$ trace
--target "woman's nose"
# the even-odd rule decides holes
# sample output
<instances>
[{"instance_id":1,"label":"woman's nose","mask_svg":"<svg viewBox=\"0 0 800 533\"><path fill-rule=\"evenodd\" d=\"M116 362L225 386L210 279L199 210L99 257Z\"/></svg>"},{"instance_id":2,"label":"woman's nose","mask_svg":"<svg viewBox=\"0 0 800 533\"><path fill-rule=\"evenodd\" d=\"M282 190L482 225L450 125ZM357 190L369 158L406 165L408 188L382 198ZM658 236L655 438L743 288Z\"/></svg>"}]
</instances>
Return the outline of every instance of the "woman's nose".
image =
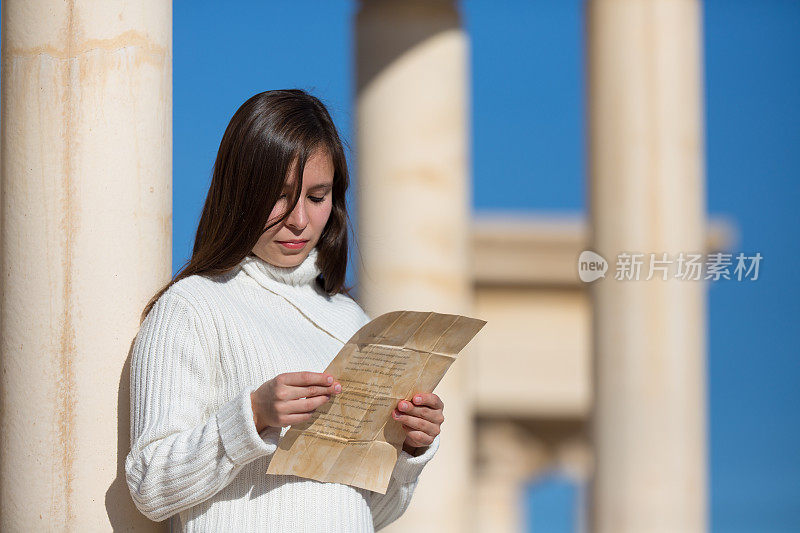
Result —
<instances>
[{"instance_id":1,"label":"woman's nose","mask_svg":"<svg viewBox=\"0 0 800 533\"><path fill-rule=\"evenodd\" d=\"M298 201L296 205L285 222L289 225L298 229L304 229L308 222L304 204L302 197Z\"/></svg>"}]
</instances>

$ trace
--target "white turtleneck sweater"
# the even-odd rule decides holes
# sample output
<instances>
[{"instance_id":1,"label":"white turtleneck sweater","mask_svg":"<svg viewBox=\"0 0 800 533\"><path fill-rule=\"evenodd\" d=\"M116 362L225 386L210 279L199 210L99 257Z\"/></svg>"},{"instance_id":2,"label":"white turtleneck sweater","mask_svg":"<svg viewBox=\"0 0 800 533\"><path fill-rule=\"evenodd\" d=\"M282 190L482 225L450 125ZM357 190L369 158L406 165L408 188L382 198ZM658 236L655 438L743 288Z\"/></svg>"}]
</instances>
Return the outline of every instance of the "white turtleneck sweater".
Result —
<instances>
[{"instance_id":1,"label":"white turtleneck sweater","mask_svg":"<svg viewBox=\"0 0 800 533\"><path fill-rule=\"evenodd\" d=\"M397 519L408 506L421 471L438 448L439 436L416 457L401 450L386 495L338 483L328 483L287 475L265 474L279 439L289 428L269 427L259 434L254 424L250 393L280 373L299 371L323 372L344 344L370 319L356 302L342 293L329 297L315 286L317 249L313 249L298 267L279 268L251 254L226 274L210 277L194 275L176 282L156 301L136 336L131 361L131 449L125 462L126 478L135 506L154 522L170 518L170 531L225 532L372 532Z\"/></svg>"}]
</instances>

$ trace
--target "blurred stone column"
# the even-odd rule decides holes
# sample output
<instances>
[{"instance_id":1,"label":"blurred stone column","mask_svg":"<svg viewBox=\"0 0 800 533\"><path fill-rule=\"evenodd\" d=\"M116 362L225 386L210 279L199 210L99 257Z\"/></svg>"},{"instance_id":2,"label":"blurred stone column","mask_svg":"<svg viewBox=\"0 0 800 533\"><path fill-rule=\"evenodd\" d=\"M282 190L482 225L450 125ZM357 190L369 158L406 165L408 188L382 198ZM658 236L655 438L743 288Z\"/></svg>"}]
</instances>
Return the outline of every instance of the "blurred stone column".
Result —
<instances>
[{"instance_id":1,"label":"blurred stone column","mask_svg":"<svg viewBox=\"0 0 800 533\"><path fill-rule=\"evenodd\" d=\"M546 472L551 459L545 442L523 430L519 422L506 419L485 420L478 424L478 458L476 491L477 495L476 507L477 513L474 531L497 533L521 533L526 530L525 509L523 505L526 484Z\"/></svg>"},{"instance_id":2,"label":"blurred stone column","mask_svg":"<svg viewBox=\"0 0 800 533\"><path fill-rule=\"evenodd\" d=\"M443 0L363 0L356 17L357 122L357 174L359 189L359 248L363 262L359 278L362 302L372 317L394 310L416 310L469 314L471 303L468 248L470 218L468 38L462 26L456 2ZM432 462L425 468L409 510L386 531L464 531L474 524L471 517L473 432L467 378L472 357L468 346L435 391L445 401L441 446Z\"/></svg>"},{"instance_id":3,"label":"blurred stone column","mask_svg":"<svg viewBox=\"0 0 800 533\"><path fill-rule=\"evenodd\" d=\"M2 271L0 377L0 531L129 531L158 529L134 508L125 480L124 463L130 441L128 356L144 304L171 275L172 55L172 9L169 0L119 1L6 0L2 7L2 130L0 143Z\"/></svg>"},{"instance_id":4,"label":"blurred stone column","mask_svg":"<svg viewBox=\"0 0 800 533\"><path fill-rule=\"evenodd\" d=\"M596 393L593 423L596 469L592 490L591 523L595 532L610 533L669 531L698 532L707 530L706 489L706 283L675 278L675 263L670 265L667 281L658 270L648 282L650 253L676 261L679 252L704 254L705 208L702 73L701 6L699 0L591 0L587 3L590 170L591 249L603 256L611 265L605 278L592 283ZM619 253L645 253L640 280L615 280L615 264Z\"/></svg>"}]
</instances>

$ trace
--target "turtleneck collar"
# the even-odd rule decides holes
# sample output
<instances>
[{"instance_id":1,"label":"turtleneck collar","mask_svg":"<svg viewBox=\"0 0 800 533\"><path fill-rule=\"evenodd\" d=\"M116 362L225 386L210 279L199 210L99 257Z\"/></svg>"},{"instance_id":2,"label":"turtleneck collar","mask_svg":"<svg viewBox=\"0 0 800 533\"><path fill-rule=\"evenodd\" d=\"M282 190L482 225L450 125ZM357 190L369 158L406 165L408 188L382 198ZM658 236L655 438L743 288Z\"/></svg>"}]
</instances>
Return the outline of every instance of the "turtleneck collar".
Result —
<instances>
[{"instance_id":1,"label":"turtleneck collar","mask_svg":"<svg viewBox=\"0 0 800 533\"><path fill-rule=\"evenodd\" d=\"M283 298L297 309L309 320L344 344L353 335L353 323L346 317L356 315L360 317L363 312L350 297L342 293L329 295L316 286L315 280L320 271L316 263L318 256L318 250L313 248L303 262L294 267L277 267L252 254L245 257L240 263L240 271L265 289Z\"/></svg>"},{"instance_id":2,"label":"turtleneck collar","mask_svg":"<svg viewBox=\"0 0 800 533\"><path fill-rule=\"evenodd\" d=\"M272 264L251 253L244 258L240 264L243 270L257 281L265 281L265 278L271 280L288 285L300 287L299 286L313 285L317 276L322 272L316 263L318 255L318 249L315 247L310 250L308 255L300 264L293 267L279 267Z\"/></svg>"}]
</instances>

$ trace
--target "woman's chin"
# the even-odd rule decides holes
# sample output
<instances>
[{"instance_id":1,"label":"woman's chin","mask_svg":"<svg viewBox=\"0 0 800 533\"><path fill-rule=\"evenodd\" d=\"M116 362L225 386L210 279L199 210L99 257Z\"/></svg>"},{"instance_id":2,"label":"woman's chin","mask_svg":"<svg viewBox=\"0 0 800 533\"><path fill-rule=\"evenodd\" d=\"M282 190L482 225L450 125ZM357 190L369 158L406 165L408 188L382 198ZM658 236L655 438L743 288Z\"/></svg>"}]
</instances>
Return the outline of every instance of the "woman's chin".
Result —
<instances>
[{"instance_id":1,"label":"woman's chin","mask_svg":"<svg viewBox=\"0 0 800 533\"><path fill-rule=\"evenodd\" d=\"M277 266L290 267L299 266L308 255L307 250L281 250L279 256L275 258Z\"/></svg>"}]
</instances>

